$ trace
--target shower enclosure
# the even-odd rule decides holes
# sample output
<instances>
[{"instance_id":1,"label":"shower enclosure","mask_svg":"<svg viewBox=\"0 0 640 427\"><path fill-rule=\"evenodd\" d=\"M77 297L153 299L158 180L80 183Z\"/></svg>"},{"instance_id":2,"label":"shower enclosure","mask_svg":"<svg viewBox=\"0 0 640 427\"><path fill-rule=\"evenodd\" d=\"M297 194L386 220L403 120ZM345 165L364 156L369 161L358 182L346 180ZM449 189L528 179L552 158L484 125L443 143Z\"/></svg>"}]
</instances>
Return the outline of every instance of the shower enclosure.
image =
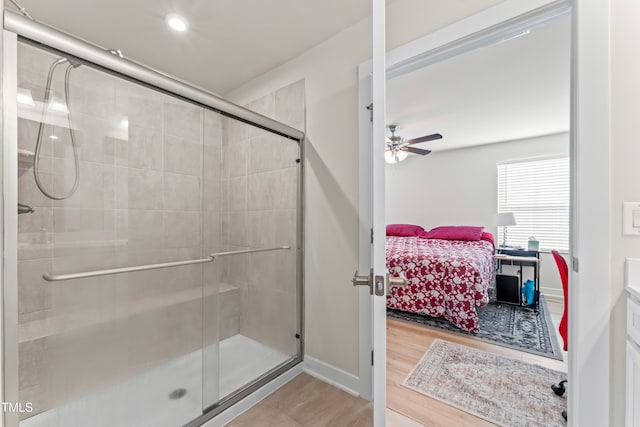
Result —
<instances>
[{"instance_id":1,"label":"shower enclosure","mask_svg":"<svg viewBox=\"0 0 640 427\"><path fill-rule=\"evenodd\" d=\"M302 360L302 208L302 132L232 104L200 90L10 12L5 14L4 53L4 128L3 149L4 227L3 310L5 401L20 402L25 410L5 414L6 426L162 426L199 425ZM304 119L301 101L275 96L276 107Z\"/></svg>"}]
</instances>

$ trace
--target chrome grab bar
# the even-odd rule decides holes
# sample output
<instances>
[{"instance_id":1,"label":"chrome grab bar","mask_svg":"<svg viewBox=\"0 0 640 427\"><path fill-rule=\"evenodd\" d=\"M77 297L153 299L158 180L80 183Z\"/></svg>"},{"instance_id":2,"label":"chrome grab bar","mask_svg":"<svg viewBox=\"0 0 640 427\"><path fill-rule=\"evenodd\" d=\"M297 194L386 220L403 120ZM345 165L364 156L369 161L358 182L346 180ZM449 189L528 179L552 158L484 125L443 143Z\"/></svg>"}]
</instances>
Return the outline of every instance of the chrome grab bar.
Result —
<instances>
[{"instance_id":1,"label":"chrome grab bar","mask_svg":"<svg viewBox=\"0 0 640 427\"><path fill-rule=\"evenodd\" d=\"M55 275L50 273L43 274L43 279L50 282L57 281L61 281L78 279L117 274L134 272L165 268L197 264L208 263L214 261L215 257L252 253L280 250L289 250L290 246L281 246L272 248L254 249L215 253L211 254L206 258L173 262L118 268L66 274Z\"/></svg>"},{"instance_id":2,"label":"chrome grab bar","mask_svg":"<svg viewBox=\"0 0 640 427\"><path fill-rule=\"evenodd\" d=\"M244 254L263 252L281 250L289 250L292 248L289 246L281 246L279 247L268 248L256 249L242 250L225 252L213 253L208 256L212 257L212 258L224 256Z\"/></svg>"}]
</instances>

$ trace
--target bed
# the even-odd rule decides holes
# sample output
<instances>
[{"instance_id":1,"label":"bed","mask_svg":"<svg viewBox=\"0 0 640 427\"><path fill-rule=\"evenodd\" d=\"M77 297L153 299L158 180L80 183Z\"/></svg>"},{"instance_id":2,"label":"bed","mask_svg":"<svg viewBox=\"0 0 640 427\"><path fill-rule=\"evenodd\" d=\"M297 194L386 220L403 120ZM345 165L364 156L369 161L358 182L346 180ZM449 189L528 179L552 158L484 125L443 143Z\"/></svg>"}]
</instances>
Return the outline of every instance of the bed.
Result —
<instances>
[{"instance_id":1,"label":"bed","mask_svg":"<svg viewBox=\"0 0 640 427\"><path fill-rule=\"evenodd\" d=\"M486 305L489 300L488 289L494 273L493 242L488 239L475 241L427 239L416 236L410 237L387 236L386 245L387 268L392 276L406 276L408 285L404 287L390 287L387 298L387 307L413 313L445 318L463 330L474 333L479 331L478 319L476 308Z\"/></svg>"}]
</instances>

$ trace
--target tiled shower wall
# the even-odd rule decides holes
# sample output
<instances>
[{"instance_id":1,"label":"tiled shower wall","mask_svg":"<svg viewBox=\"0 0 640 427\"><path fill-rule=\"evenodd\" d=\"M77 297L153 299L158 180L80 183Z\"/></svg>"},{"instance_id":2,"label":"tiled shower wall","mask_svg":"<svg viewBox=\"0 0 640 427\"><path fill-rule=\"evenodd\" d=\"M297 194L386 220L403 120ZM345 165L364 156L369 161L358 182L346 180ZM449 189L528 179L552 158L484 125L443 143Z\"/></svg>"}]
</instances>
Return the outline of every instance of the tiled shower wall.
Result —
<instances>
[{"instance_id":1,"label":"tiled shower wall","mask_svg":"<svg viewBox=\"0 0 640 427\"><path fill-rule=\"evenodd\" d=\"M33 207L36 213L19 215L19 307L19 384L21 401L31 401L37 413L69 398L202 347L203 319L203 283L215 285L221 268L191 266L60 282L47 282L42 279L43 272L62 273L199 258L220 248L220 176L222 125L218 114L83 66L72 71L71 104L80 157L80 184L76 193L67 200L53 201L43 196L35 186L33 172L28 160L22 164L18 187L19 201ZM19 87L30 91L35 105L19 105L19 148L34 151L47 71L56 56L23 44L19 50ZM68 190L74 182L74 162L65 120L52 114L46 119L54 122L44 133L40 176L46 188L58 195ZM207 326L216 331L215 286L207 286ZM58 68L53 97L64 102L62 74L64 67ZM217 340L216 332L211 332L208 340Z\"/></svg>"},{"instance_id":2,"label":"tiled shower wall","mask_svg":"<svg viewBox=\"0 0 640 427\"><path fill-rule=\"evenodd\" d=\"M296 230L299 146L296 142L233 120L223 119L222 168L222 242L225 250L253 249L280 246L290 246L292 250L258 253L241 256L227 257L222 274L222 281L238 288L240 296L240 333L289 355L295 355L298 349L296 307ZM245 107L301 130L305 130L305 108L304 81L301 80L252 102Z\"/></svg>"}]
</instances>

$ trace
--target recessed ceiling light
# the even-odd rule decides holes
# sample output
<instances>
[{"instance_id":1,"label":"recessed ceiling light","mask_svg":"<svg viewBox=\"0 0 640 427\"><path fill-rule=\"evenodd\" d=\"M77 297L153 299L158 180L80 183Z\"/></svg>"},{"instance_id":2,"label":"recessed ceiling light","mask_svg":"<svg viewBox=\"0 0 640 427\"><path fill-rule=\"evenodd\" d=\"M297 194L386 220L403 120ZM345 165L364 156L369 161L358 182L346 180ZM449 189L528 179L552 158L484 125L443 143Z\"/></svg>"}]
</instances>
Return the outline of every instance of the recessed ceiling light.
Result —
<instances>
[{"instance_id":1,"label":"recessed ceiling light","mask_svg":"<svg viewBox=\"0 0 640 427\"><path fill-rule=\"evenodd\" d=\"M58 140L59 138L58 136L54 135L50 135L49 138L53 140Z\"/></svg>"},{"instance_id":2,"label":"recessed ceiling light","mask_svg":"<svg viewBox=\"0 0 640 427\"><path fill-rule=\"evenodd\" d=\"M182 17L178 15L174 14L170 14L166 16L166 21L170 28L176 31L181 32L185 32L188 27L187 21Z\"/></svg>"}]
</instances>

